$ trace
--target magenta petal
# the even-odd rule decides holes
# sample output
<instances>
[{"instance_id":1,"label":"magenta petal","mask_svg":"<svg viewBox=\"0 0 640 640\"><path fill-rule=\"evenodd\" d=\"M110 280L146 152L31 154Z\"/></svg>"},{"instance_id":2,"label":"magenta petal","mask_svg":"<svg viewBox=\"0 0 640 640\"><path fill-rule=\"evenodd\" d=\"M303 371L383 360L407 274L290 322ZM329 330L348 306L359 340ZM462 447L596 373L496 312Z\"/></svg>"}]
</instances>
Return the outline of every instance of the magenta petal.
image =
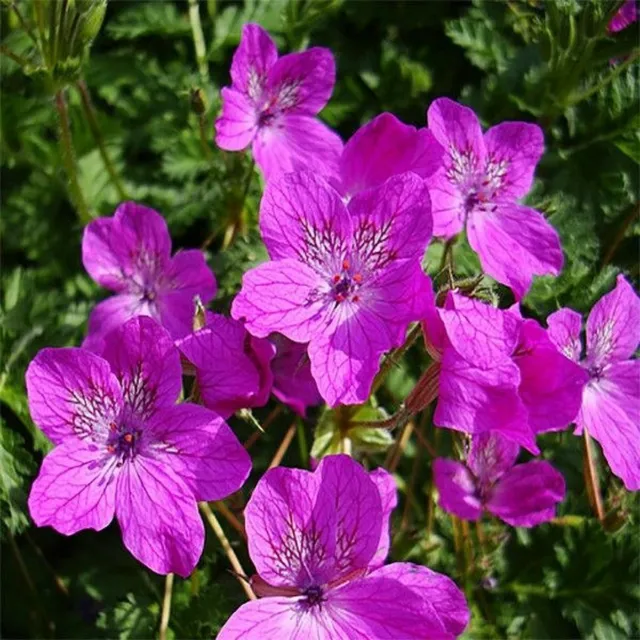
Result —
<instances>
[{"instance_id":1,"label":"magenta petal","mask_svg":"<svg viewBox=\"0 0 640 640\"><path fill-rule=\"evenodd\" d=\"M461 231L464 227L466 218L465 199L458 186L447 173L447 169L443 167L427 180L431 202L433 221L433 233L436 237L449 239Z\"/></svg>"},{"instance_id":2,"label":"magenta petal","mask_svg":"<svg viewBox=\"0 0 640 640\"><path fill-rule=\"evenodd\" d=\"M391 113L383 113L360 128L349 140L346 144L340 160L340 180L342 193L351 196L363 190L380 185L392 176L411 171L423 178L429 177L441 166L443 149L428 129L420 129L404 124Z\"/></svg>"},{"instance_id":3,"label":"magenta petal","mask_svg":"<svg viewBox=\"0 0 640 640\"><path fill-rule=\"evenodd\" d=\"M258 131L259 116L254 101L247 95L232 88L225 87L221 89L222 105L222 113L215 123L215 142L219 148L229 151L237 151L247 148L253 141Z\"/></svg>"},{"instance_id":4,"label":"magenta petal","mask_svg":"<svg viewBox=\"0 0 640 640\"><path fill-rule=\"evenodd\" d=\"M264 263L246 272L243 277L242 289L233 301L231 313L235 319L244 319L247 329L255 336L266 337L275 330L297 342L308 342L315 334L326 314L324 301L317 298L317 291L327 286L325 282L314 270L297 260L288 259Z\"/></svg>"},{"instance_id":5,"label":"magenta petal","mask_svg":"<svg viewBox=\"0 0 640 640\"><path fill-rule=\"evenodd\" d=\"M151 318L137 317L130 320L120 328L112 332L106 337L103 356L111 366L122 387L125 407L132 413L142 419L146 419L159 408L173 405L178 398L182 387L181 368L179 353L166 330Z\"/></svg>"},{"instance_id":6,"label":"magenta petal","mask_svg":"<svg viewBox=\"0 0 640 640\"><path fill-rule=\"evenodd\" d=\"M563 475L546 461L533 461L523 464L517 465L503 475L493 490L487 504L488 510L512 526L525 527L531 527L555 518L555 506L564 499L566 490Z\"/></svg>"},{"instance_id":7,"label":"magenta petal","mask_svg":"<svg viewBox=\"0 0 640 640\"><path fill-rule=\"evenodd\" d=\"M258 99L266 82L267 75L277 60L277 48L270 36L259 24L249 23L243 26L240 43L234 54L230 72L234 88L242 92L254 100Z\"/></svg>"},{"instance_id":8,"label":"magenta petal","mask_svg":"<svg viewBox=\"0 0 640 640\"><path fill-rule=\"evenodd\" d=\"M480 500L476 495L477 489L474 477L464 464L440 458L433 461L433 478L435 486L439 494L439 505L444 510L466 520L476 520L481 516L482 508Z\"/></svg>"},{"instance_id":9,"label":"magenta petal","mask_svg":"<svg viewBox=\"0 0 640 640\"><path fill-rule=\"evenodd\" d=\"M96 434L107 433L111 422L117 419L123 404L121 389L107 362L89 351L76 348L45 348L39 352L29 365L26 374L26 382L30 413L33 420L49 439L58 445L69 438L86 438Z\"/></svg>"},{"instance_id":10,"label":"magenta petal","mask_svg":"<svg viewBox=\"0 0 640 640\"><path fill-rule=\"evenodd\" d=\"M122 531L124 545L136 559L156 573L164 574L172 572L186 578L193 570L201 555L204 544L204 527L198 512L195 498L183 480L165 463L139 455L132 461L125 463L117 479L116 515Z\"/></svg>"},{"instance_id":11,"label":"magenta petal","mask_svg":"<svg viewBox=\"0 0 640 640\"><path fill-rule=\"evenodd\" d=\"M531 189L536 166L544 151L544 136L541 128L534 124L522 122L503 122L487 130L483 137L487 151L487 162L485 173L489 179L493 178L500 184L496 195L514 200L524 197Z\"/></svg>"},{"instance_id":12,"label":"magenta petal","mask_svg":"<svg viewBox=\"0 0 640 640\"><path fill-rule=\"evenodd\" d=\"M481 483L489 484L495 481L514 465L519 453L519 445L505 438L498 432L480 433L472 438L470 450L467 459L467 466Z\"/></svg>"},{"instance_id":13,"label":"magenta petal","mask_svg":"<svg viewBox=\"0 0 640 640\"><path fill-rule=\"evenodd\" d=\"M619 10L611 20L608 26L608 31L612 33L618 32L626 28L631 24L637 21L638 17L637 12L637 0L625 0L625 1Z\"/></svg>"},{"instance_id":14,"label":"magenta petal","mask_svg":"<svg viewBox=\"0 0 640 640\"><path fill-rule=\"evenodd\" d=\"M510 287L518 299L524 297L530 286L534 275L559 274L563 264L563 256L559 238L557 233L540 212L514 203L498 203L493 209L489 208L475 211L470 215L467 226L469 242L472 248L477 252L484 270L499 282Z\"/></svg>"},{"instance_id":15,"label":"magenta petal","mask_svg":"<svg viewBox=\"0 0 640 640\"><path fill-rule=\"evenodd\" d=\"M157 412L145 426L145 431L154 442L150 445L157 459L162 460L183 480L198 501L221 500L239 489L247 478L251 468L250 457L235 435L221 417L203 407L187 403L183 403Z\"/></svg>"},{"instance_id":16,"label":"magenta petal","mask_svg":"<svg viewBox=\"0 0 640 640\"><path fill-rule=\"evenodd\" d=\"M548 329L548 336L558 349L567 357L576 362L579 362L582 351L582 346L580 336L582 322L580 314L570 309L564 308L549 315L547 319Z\"/></svg>"},{"instance_id":17,"label":"magenta petal","mask_svg":"<svg viewBox=\"0 0 640 640\"><path fill-rule=\"evenodd\" d=\"M464 594L451 579L444 575L433 571L423 566L410 563L403 562L390 564L378 570L371 576L391 578L396 580L413 591L418 597L432 606L447 632L456 637L462 634L470 620L470 612Z\"/></svg>"},{"instance_id":18,"label":"magenta petal","mask_svg":"<svg viewBox=\"0 0 640 640\"><path fill-rule=\"evenodd\" d=\"M65 535L71 535L83 529L103 530L111 521L114 514L115 497L114 466L110 462L100 463L100 455L95 446L73 440L68 440L53 449L44 459L38 476L32 485L28 503L31 517L38 526L50 526Z\"/></svg>"},{"instance_id":19,"label":"magenta petal","mask_svg":"<svg viewBox=\"0 0 640 640\"><path fill-rule=\"evenodd\" d=\"M217 289L215 278L205 259L204 253L199 249L179 250L171 259L164 275L165 283L161 289L165 295L169 294L173 291L179 290L182 294L200 297L201 301L205 304L214 298Z\"/></svg>"},{"instance_id":20,"label":"magenta petal","mask_svg":"<svg viewBox=\"0 0 640 640\"><path fill-rule=\"evenodd\" d=\"M263 239L272 260L292 258L317 268L327 265L328 270L333 262L338 266L347 255L352 226L350 217L338 193L323 179L307 171L284 175L268 183L260 207L260 228Z\"/></svg>"},{"instance_id":21,"label":"magenta petal","mask_svg":"<svg viewBox=\"0 0 640 640\"><path fill-rule=\"evenodd\" d=\"M369 568L376 568L383 565L389 551L390 543L390 522L391 514L397 505L397 487L396 482L393 476L383 468L378 468L369 473L370 480L373 480L377 487L380 495L382 506L382 522L381 535L376 552L369 564Z\"/></svg>"},{"instance_id":22,"label":"magenta petal","mask_svg":"<svg viewBox=\"0 0 640 640\"><path fill-rule=\"evenodd\" d=\"M589 315L586 327L588 361L590 365L601 366L612 361L627 359L633 355L640 342L640 299L623 275L619 275L614 289L599 300L592 309Z\"/></svg>"}]
</instances>

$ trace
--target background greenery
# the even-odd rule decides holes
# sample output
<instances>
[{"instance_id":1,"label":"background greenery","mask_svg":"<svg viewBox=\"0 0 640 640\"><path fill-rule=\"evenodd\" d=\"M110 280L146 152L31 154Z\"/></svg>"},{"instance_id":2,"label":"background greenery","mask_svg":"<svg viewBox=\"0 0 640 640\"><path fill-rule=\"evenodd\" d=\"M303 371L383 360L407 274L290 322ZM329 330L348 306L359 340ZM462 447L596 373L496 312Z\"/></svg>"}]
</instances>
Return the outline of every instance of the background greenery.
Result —
<instances>
[{"instance_id":1,"label":"background greenery","mask_svg":"<svg viewBox=\"0 0 640 640\"><path fill-rule=\"evenodd\" d=\"M21 22L10 1L1 0L2 249L1 374L2 637L148 638L157 633L164 580L141 567L123 549L116 523L101 533L85 532L69 538L31 526L25 503L30 485L49 444L29 420L23 378L26 365L41 347L80 344L90 308L105 295L83 271L80 258L81 227L89 216L110 215L124 196L152 206L165 215L176 247L204 246L221 288L214 308L225 311L245 269L265 256L255 226L261 187L247 156L223 153L214 146L212 125L242 24L254 20L269 30L283 52L313 44L331 47L337 59L338 75L334 97L321 116L345 137L385 109L420 127L431 99L446 95L472 105L487 126L508 119L537 121L544 129L547 147L529 203L545 212L562 236L567 266L559 279L540 278L525 301L526 313L540 319L563 304L585 312L622 271L638 282L640 128L637 24L611 38L605 28L621 1L531 0L524 2L363 2L336 0L265 0L192 2L200 11L206 59L197 59L188 3L181 2L17 1ZM556 521L530 531L510 529L490 520L478 531L434 509L428 450L409 432L402 447L387 438L361 432L355 451L367 466L395 465L402 498L394 516L393 559L416 561L453 576L465 589L473 612L468 638L640 638L638 501L601 465L606 515L604 527L593 517L582 474L582 442L568 432L545 436L540 446L566 476L569 494ZM244 597L214 537L210 535L202 562L189 580L176 580L170 633L182 638L210 638ZM335 418L317 409L298 428L283 464L308 467L308 447L321 454L335 445ZM391 412L408 392L428 361L419 343L390 373L376 399ZM238 513L295 417L283 410L251 450L255 468L247 487L227 503ZM444 456L455 446L447 432L433 429L426 411L413 430ZM68 177L75 160L61 151L59 109L66 101L77 162L77 185ZM457 277L478 273L478 262L462 240L453 251ZM37 50L24 29L36 29L38 19L47 45ZM428 266L437 281L442 245L430 248ZM224 524L246 567L251 565L236 533ZM235 419L231 422L241 439L251 436L253 428ZM82 103L82 90L94 102L97 123ZM510 301L506 291L493 286L492 291L505 305ZM272 403L255 414L263 421L276 405Z\"/></svg>"}]
</instances>

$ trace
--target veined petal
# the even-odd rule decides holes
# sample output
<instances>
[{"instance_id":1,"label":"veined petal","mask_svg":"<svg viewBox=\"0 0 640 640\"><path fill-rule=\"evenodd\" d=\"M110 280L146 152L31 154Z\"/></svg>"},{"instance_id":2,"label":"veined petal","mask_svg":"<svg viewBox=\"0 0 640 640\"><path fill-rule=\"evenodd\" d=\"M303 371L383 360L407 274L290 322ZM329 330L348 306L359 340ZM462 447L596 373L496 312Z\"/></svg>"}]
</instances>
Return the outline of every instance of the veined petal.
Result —
<instances>
[{"instance_id":1,"label":"veined petal","mask_svg":"<svg viewBox=\"0 0 640 640\"><path fill-rule=\"evenodd\" d=\"M433 221L433 233L436 237L448 239L454 236L464 228L466 217L465 198L459 186L454 181L454 177L448 174L446 167L443 167L427 180L431 202L431 206Z\"/></svg>"},{"instance_id":2,"label":"veined petal","mask_svg":"<svg viewBox=\"0 0 640 640\"><path fill-rule=\"evenodd\" d=\"M582 351L582 347L580 336L582 322L580 314L568 308L563 308L549 315L547 319L548 331L549 338L564 355L574 361L579 362Z\"/></svg>"},{"instance_id":3,"label":"veined petal","mask_svg":"<svg viewBox=\"0 0 640 640\"><path fill-rule=\"evenodd\" d=\"M276 46L267 31L257 24L249 23L243 26L239 45L233 56L230 72L234 89L247 95L251 100L256 101L260 98L267 79L268 73L276 62L278 56Z\"/></svg>"},{"instance_id":4,"label":"veined petal","mask_svg":"<svg viewBox=\"0 0 640 640\"><path fill-rule=\"evenodd\" d=\"M182 386L181 367L179 353L167 331L154 320L146 317L137 317L130 320L120 328L112 332L106 337L103 357L109 362L122 387L125 407L133 414L143 420L148 418L159 408L173 405L179 396Z\"/></svg>"},{"instance_id":5,"label":"veined petal","mask_svg":"<svg viewBox=\"0 0 640 640\"><path fill-rule=\"evenodd\" d=\"M390 545L390 522L391 514L397 505L397 487L396 482L393 476L383 468L377 468L369 473L369 477L373 480L379 490L382 506L382 520L381 535L376 552L369 564L369 568L376 568L383 565L388 554Z\"/></svg>"},{"instance_id":6,"label":"veined petal","mask_svg":"<svg viewBox=\"0 0 640 640\"><path fill-rule=\"evenodd\" d=\"M498 431L481 433L472 438L470 450L467 459L467 465L479 481L486 484L492 483L514 466L519 452L519 445L502 436Z\"/></svg>"},{"instance_id":7,"label":"veined petal","mask_svg":"<svg viewBox=\"0 0 640 640\"><path fill-rule=\"evenodd\" d=\"M123 402L120 386L109 365L105 360L86 350L77 348L47 348L40 350L28 367L26 374L26 382L30 414L35 423L52 442L59 444L68 439L99 437L108 433L109 425L116 420L121 410Z\"/></svg>"},{"instance_id":8,"label":"veined petal","mask_svg":"<svg viewBox=\"0 0 640 640\"><path fill-rule=\"evenodd\" d=\"M217 288L214 275L208 266L203 252L199 249L179 250L171 259L165 274L166 283L162 288L163 293L169 293L173 291L177 291L193 296L199 296L204 305L214 298Z\"/></svg>"},{"instance_id":9,"label":"veined petal","mask_svg":"<svg viewBox=\"0 0 640 640\"><path fill-rule=\"evenodd\" d=\"M482 506L478 496L476 482L469 470L464 464L447 459L437 458L433 463L433 480L439 495L439 505L444 510L466 520L477 520L481 516Z\"/></svg>"},{"instance_id":10,"label":"veined petal","mask_svg":"<svg viewBox=\"0 0 640 640\"><path fill-rule=\"evenodd\" d=\"M622 360L632 357L640 342L640 299L623 275L619 275L614 289L599 300L592 309L589 315L586 327L588 364L595 366L601 366L613 361Z\"/></svg>"},{"instance_id":11,"label":"veined petal","mask_svg":"<svg viewBox=\"0 0 640 640\"><path fill-rule=\"evenodd\" d=\"M470 214L467 225L469 243L479 257L484 270L499 282L509 286L513 291L517 299L523 298L530 286L534 275L559 274L563 264L563 256L559 238L557 232L545 219L539 211L513 203L497 203L476 209Z\"/></svg>"},{"instance_id":12,"label":"veined petal","mask_svg":"<svg viewBox=\"0 0 640 640\"><path fill-rule=\"evenodd\" d=\"M83 529L103 530L113 520L116 482L114 477L115 469L113 464L110 460L100 461L100 453L94 445L73 440L68 440L52 450L44 459L38 476L32 485L28 502L30 514L37 526L50 526L65 535L71 535Z\"/></svg>"},{"instance_id":13,"label":"veined petal","mask_svg":"<svg viewBox=\"0 0 640 640\"><path fill-rule=\"evenodd\" d=\"M231 88L226 87L221 90L222 102L222 111L215 123L215 142L219 148L229 151L238 151L246 148L252 143L258 132L258 113L255 104L246 94Z\"/></svg>"}]
</instances>

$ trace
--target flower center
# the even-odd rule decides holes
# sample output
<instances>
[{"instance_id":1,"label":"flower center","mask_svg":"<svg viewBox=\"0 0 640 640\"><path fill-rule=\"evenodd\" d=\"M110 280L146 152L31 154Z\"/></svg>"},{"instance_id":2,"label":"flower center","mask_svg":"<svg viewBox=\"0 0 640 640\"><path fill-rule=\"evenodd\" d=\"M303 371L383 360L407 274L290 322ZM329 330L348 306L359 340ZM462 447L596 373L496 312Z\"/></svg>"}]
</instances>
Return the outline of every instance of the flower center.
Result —
<instances>
[{"instance_id":1,"label":"flower center","mask_svg":"<svg viewBox=\"0 0 640 640\"><path fill-rule=\"evenodd\" d=\"M142 295L142 299L146 302L151 303L155 301L157 295L155 289L151 287L145 287L143 290Z\"/></svg>"},{"instance_id":2,"label":"flower center","mask_svg":"<svg viewBox=\"0 0 640 640\"><path fill-rule=\"evenodd\" d=\"M589 375L592 380L598 381L602 378L604 371L603 367L598 365L591 365L587 370Z\"/></svg>"},{"instance_id":3,"label":"flower center","mask_svg":"<svg viewBox=\"0 0 640 640\"><path fill-rule=\"evenodd\" d=\"M301 594L306 597L305 603L307 607L311 607L321 605L325 600L323 591L322 587L317 585L313 585L304 590Z\"/></svg>"},{"instance_id":4,"label":"flower center","mask_svg":"<svg viewBox=\"0 0 640 640\"><path fill-rule=\"evenodd\" d=\"M343 262L341 272L333 275L331 282L331 294L337 305L347 300L354 302L358 302L361 298L357 293L363 281L363 276L360 272L352 273L351 264L346 258Z\"/></svg>"},{"instance_id":5,"label":"flower center","mask_svg":"<svg viewBox=\"0 0 640 640\"><path fill-rule=\"evenodd\" d=\"M138 453L140 438L140 430L123 425L119 426L114 422L110 424L107 445L107 451L112 455L116 457L118 466L121 466L125 461L133 459Z\"/></svg>"}]
</instances>

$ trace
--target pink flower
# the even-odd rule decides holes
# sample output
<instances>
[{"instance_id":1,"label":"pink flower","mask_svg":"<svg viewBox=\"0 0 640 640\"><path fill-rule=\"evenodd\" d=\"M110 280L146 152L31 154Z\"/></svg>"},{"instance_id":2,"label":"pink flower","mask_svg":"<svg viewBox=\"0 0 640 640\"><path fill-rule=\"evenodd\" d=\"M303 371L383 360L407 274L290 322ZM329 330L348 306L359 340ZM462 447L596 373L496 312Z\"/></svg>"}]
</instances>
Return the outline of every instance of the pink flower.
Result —
<instances>
[{"instance_id":1,"label":"pink flower","mask_svg":"<svg viewBox=\"0 0 640 640\"><path fill-rule=\"evenodd\" d=\"M175 404L181 389L181 366L178 352L166 331L150 318L138 316L106 336L103 358L81 348L42 349L28 367L26 378L30 412L35 423L56 445L44 460L29 497L29 510L37 526L50 526L66 536L84 529L103 530L117 516L126 548L141 562L157 573L175 572L185 578L194 568L203 550L204 532L196 501L222 499L242 486L251 468L250 458L226 423L216 414L198 405Z\"/></svg>"},{"instance_id":2,"label":"pink flower","mask_svg":"<svg viewBox=\"0 0 640 640\"><path fill-rule=\"evenodd\" d=\"M88 336L83 346L100 353L102 341L106 335L129 319L140 315L153 317L167 329L173 338L180 338L191 331L194 308L193 298L198 295L205 304L212 299L216 291L216 282L200 250L183 250L171 257L171 241L165 220L155 211L130 201L119 206L112 218L99 218L89 223L85 229L82 244L82 257L85 268L95 281L117 294L96 305L89 318Z\"/></svg>"},{"instance_id":3,"label":"pink flower","mask_svg":"<svg viewBox=\"0 0 640 640\"><path fill-rule=\"evenodd\" d=\"M530 287L533 276L547 274L558 275L562 267L563 257L558 234L539 211L520 205L517 201L526 195L532 185L535 167L544 150L543 135L539 126L522 122L505 122L491 128L483 135L478 119L472 110L446 98L439 98L432 103L427 113L429 129L445 150L443 167L429 181L435 235L450 238L466 227L469 243L479 256L484 271L498 281L510 287L518 299L522 298Z\"/></svg>"},{"instance_id":4,"label":"pink flower","mask_svg":"<svg viewBox=\"0 0 640 640\"><path fill-rule=\"evenodd\" d=\"M626 0L610 22L608 26L608 31L611 33L615 33L625 29L638 20L637 7L636 0Z\"/></svg>"},{"instance_id":5,"label":"pink flower","mask_svg":"<svg viewBox=\"0 0 640 640\"><path fill-rule=\"evenodd\" d=\"M321 395L329 405L363 403L367 398L382 354L402 342L409 322L422 317L427 279L421 268L421 260L430 237L429 195L424 182L413 174L392 177L380 187L356 194L345 206L339 194L322 179L308 171L285 175L267 184L260 211L260 227L271 261L245 272L241 291L233 302L232 316L246 321L247 330L261 338L277 331L295 342L307 343L312 373Z\"/></svg>"},{"instance_id":6,"label":"pink flower","mask_svg":"<svg viewBox=\"0 0 640 640\"><path fill-rule=\"evenodd\" d=\"M399 563L383 566L389 548L389 517L397 499L393 478L381 469L369 474L348 456L330 456L323 459L315 472L281 468L269 470L258 483L245 511L249 552L258 572L251 582L260 599L244 603L219 631L218 640L249 638L276 640L307 638L318 640L345 640L353 638L454 638L462 633L468 623L469 613L463 594L449 578L418 565Z\"/></svg>"},{"instance_id":7,"label":"pink flower","mask_svg":"<svg viewBox=\"0 0 640 640\"><path fill-rule=\"evenodd\" d=\"M276 354L271 363L271 369L273 373L273 393L279 400L292 408L295 412L304 417L306 413L306 408L321 403L322 399L312 374L306 345L293 342L281 334L271 334L270 341L275 345Z\"/></svg>"},{"instance_id":8,"label":"pink flower","mask_svg":"<svg viewBox=\"0 0 640 640\"><path fill-rule=\"evenodd\" d=\"M623 276L619 274L615 289L601 298L590 312L586 326L586 355L582 359L581 328L581 316L571 309L561 309L548 317L549 333L555 344L571 359L581 364L588 373L589 379L583 391L581 409L576 421L578 435L584 429L599 442L613 473L622 479L628 490L640 490L640 361L632 358L640 342L640 299Z\"/></svg>"},{"instance_id":9,"label":"pink flower","mask_svg":"<svg viewBox=\"0 0 640 640\"><path fill-rule=\"evenodd\" d=\"M446 511L466 520L478 520L484 509L512 526L532 527L555 518L555 505L564 499L566 491L563 476L547 461L534 461L514 466L519 450L519 446L496 433L485 433L473 437L466 464L440 458L435 460L433 469L435 485L439 493L439 504Z\"/></svg>"},{"instance_id":10,"label":"pink flower","mask_svg":"<svg viewBox=\"0 0 640 640\"><path fill-rule=\"evenodd\" d=\"M256 24L247 24L243 28L240 44L234 55L231 68L232 87L222 88L222 114L216 122L216 142L223 150L236 151L252 146L253 157L267 179L276 173L305 169L324 172L334 170L342 149L342 143L339 136L314 117L329 101L335 82L335 63L332 53L326 48L315 47L300 53L293 53L278 58L276 46L266 31Z\"/></svg>"},{"instance_id":11,"label":"pink flower","mask_svg":"<svg viewBox=\"0 0 640 640\"><path fill-rule=\"evenodd\" d=\"M268 340L251 336L245 329L242 323L236 320L208 312L206 316L206 326L178 341L177 346L185 357L195 368L196 379L204 405L226 418L240 409L263 406L268 400L273 382L270 364L275 354L275 348Z\"/></svg>"}]
</instances>

